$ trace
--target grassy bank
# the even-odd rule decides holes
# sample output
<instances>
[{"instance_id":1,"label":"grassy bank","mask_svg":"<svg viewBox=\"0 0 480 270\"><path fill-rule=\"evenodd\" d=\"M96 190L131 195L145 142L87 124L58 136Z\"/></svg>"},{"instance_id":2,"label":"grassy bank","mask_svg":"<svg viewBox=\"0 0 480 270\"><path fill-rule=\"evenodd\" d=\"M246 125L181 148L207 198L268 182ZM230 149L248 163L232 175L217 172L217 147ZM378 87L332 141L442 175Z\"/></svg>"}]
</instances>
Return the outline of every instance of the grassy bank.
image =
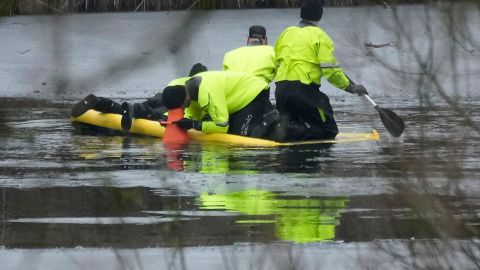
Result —
<instances>
[{"instance_id":1,"label":"grassy bank","mask_svg":"<svg viewBox=\"0 0 480 270\"><path fill-rule=\"evenodd\" d=\"M0 15L20 15L43 14L65 13L86 12L104 12L127 11L152 11L192 9L227 9L250 8L283 8L296 7L300 6L302 0L2 0L0 3ZM398 1L386 0L324 0L326 6L345 6L362 5L379 4L399 2L403 3L414 2L426 2L417 0L402 0Z\"/></svg>"}]
</instances>

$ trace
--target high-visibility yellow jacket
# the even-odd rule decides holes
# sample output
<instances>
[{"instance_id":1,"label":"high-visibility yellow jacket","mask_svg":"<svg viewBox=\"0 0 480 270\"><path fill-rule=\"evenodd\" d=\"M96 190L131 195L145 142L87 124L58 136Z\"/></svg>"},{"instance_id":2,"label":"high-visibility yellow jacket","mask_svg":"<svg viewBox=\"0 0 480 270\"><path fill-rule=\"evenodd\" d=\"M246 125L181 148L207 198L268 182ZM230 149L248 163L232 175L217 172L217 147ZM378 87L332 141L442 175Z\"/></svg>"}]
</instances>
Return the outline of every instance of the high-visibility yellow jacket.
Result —
<instances>
[{"instance_id":1,"label":"high-visibility yellow jacket","mask_svg":"<svg viewBox=\"0 0 480 270\"><path fill-rule=\"evenodd\" d=\"M182 78L178 78L173 80L169 82L167 86L184 86L187 80L188 80L192 77L180 77Z\"/></svg>"},{"instance_id":2,"label":"high-visibility yellow jacket","mask_svg":"<svg viewBox=\"0 0 480 270\"><path fill-rule=\"evenodd\" d=\"M268 84L263 80L252 75L240 72L222 71L206 71L193 77L202 77L199 89L197 102L193 102L185 109L185 117L196 120L201 120L207 113L212 120L202 121L202 132L207 133L227 133L229 125L229 115L234 113L242 109L253 101L261 91L268 90Z\"/></svg>"},{"instance_id":3,"label":"high-visibility yellow jacket","mask_svg":"<svg viewBox=\"0 0 480 270\"><path fill-rule=\"evenodd\" d=\"M226 71L239 71L254 75L264 79L269 84L274 78L276 73L275 54L273 47L266 45L252 45L238 48L226 53L223 62L223 69Z\"/></svg>"},{"instance_id":4,"label":"high-visibility yellow jacket","mask_svg":"<svg viewBox=\"0 0 480 270\"><path fill-rule=\"evenodd\" d=\"M307 25L309 26L291 26L284 30L278 39L275 45L276 64L278 68L275 81L299 81L305 84L309 84L313 83L319 85L322 77L324 77L333 85L340 89L344 89L349 85L349 81L337 62L334 55L334 43L327 33L317 26Z\"/></svg>"}]
</instances>

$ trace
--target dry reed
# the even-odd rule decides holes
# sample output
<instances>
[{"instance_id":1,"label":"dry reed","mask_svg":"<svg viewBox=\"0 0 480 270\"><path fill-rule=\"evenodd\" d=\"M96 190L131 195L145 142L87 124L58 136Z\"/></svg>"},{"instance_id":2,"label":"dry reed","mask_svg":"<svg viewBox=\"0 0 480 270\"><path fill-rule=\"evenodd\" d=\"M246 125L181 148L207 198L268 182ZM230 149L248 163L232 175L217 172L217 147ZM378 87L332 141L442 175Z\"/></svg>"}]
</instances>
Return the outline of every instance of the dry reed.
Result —
<instances>
[{"instance_id":1,"label":"dry reed","mask_svg":"<svg viewBox=\"0 0 480 270\"><path fill-rule=\"evenodd\" d=\"M3 0L0 4L0 15L20 15L43 14L86 12L104 12L127 11L149 11L180 10L189 8L196 9L233 9L256 8L287 8L300 7L302 0ZM325 6L347 6L377 4L384 4L385 2L381 0L324 0ZM418 0L402 0L397 2L423 2Z\"/></svg>"}]
</instances>

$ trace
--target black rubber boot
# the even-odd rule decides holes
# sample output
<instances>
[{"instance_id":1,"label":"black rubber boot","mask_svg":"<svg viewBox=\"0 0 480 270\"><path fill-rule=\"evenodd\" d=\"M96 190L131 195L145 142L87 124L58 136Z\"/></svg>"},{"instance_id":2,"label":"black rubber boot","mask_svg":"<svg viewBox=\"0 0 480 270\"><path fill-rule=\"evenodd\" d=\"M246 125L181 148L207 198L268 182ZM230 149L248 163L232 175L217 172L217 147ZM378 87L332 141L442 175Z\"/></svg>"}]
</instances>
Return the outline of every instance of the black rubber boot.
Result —
<instances>
[{"instance_id":1,"label":"black rubber boot","mask_svg":"<svg viewBox=\"0 0 480 270\"><path fill-rule=\"evenodd\" d=\"M149 106L145 105L145 103L135 103L134 105L133 103L134 114L134 118L138 118L156 121L161 120L164 118L164 113L167 111L165 107L159 108L153 108Z\"/></svg>"},{"instance_id":2,"label":"black rubber boot","mask_svg":"<svg viewBox=\"0 0 480 270\"><path fill-rule=\"evenodd\" d=\"M123 111L120 104L111 100L111 99L101 97L97 97L97 101L95 105L94 104L94 109L103 113L109 113L122 114Z\"/></svg>"},{"instance_id":3,"label":"black rubber boot","mask_svg":"<svg viewBox=\"0 0 480 270\"><path fill-rule=\"evenodd\" d=\"M273 132L270 134L269 139L281 142L298 141L306 140L308 136L308 127L305 123L298 121L291 121L283 120L279 122L279 123L275 125Z\"/></svg>"},{"instance_id":4,"label":"black rubber boot","mask_svg":"<svg viewBox=\"0 0 480 270\"><path fill-rule=\"evenodd\" d=\"M156 121L166 121L168 117L168 116L164 114L168 111L165 109L150 109L149 112L149 117L148 119Z\"/></svg>"},{"instance_id":5,"label":"black rubber boot","mask_svg":"<svg viewBox=\"0 0 480 270\"><path fill-rule=\"evenodd\" d=\"M131 128L132 123L134 116L134 106L131 104L126 103L128 102L123 102L121 105L122 116L121 121L121 126L124 133L128 133Z\"/></svg>"},{"instance_id":6,"label":"black rubber boot","mask_svg":"<svg viewBox=\"0 0 480 270\"><path fill-rule=\"evenodd\" d=\"M307 126L307 132L306 130L307 135L306 139L309 140L316 140L333 139L335 138L338 132L330 132L326 129L315 125L311 125L307 123L304 124Z\"/></svg>"},{"instance_id":7,"label":"black rubber boot","mask_svg":"<svg viewBox=\"0 0 480 270\"><path fill-rule=\"evenodd\" d=\"M302 122L298 121L290 121L287 126L286 131L286 136L285 140L288 141L299 141L306 140L308 137L308 130L309 126Z\"/></svg>"},{"instance_id":8,"label":"black rubber boot","mask_svg":"<svg viewBox=\"0 0 480 270\"><path fill-rule=\"evenodd\" d=\"M315 125L312 125L306 122L304 123L303 123L306 127L305 136L304 140L319 140L328 139L327 134L324 129Z\"/></svg>"},{"instance_id":9,"label":"black rubber boot","mask_svg":"<svg viewBox=\"0 0 480 270\"><path fill-rule=\"evenodd\" d=\"M164 107L163 101L162 98L162 93L158 93L153 96L153 97L146 99L148 100L142 103L142 104L150 108L154 109L162 107Z\"/></svg>"},{"instance_id":10,"label":"black rubber boot","mask_svg":"<svg viewBox=\"0 0 480 270\"><path fill-rule=\"evenodd\" d=\"M139 119L145 119L155 121L164 121L168 118L163 114L167 111L164 109L153 109L149 107L142 103L129 104L125 102L121 104L121 110L122 118L121 122L122 128L124 132L128 132L130 130L132 122L134 118Z\"/></svg>"},{"instance_id":11,"label":"black rubber boot","mask_svg":"<svg viewBox=\"0 0 480 270\"><path fill-rule=\"evenodd\" d=\"M256 138L268 138L269 136L273 131L275 127L279 122L280 120L280 116L277 110L274 109L270 111L263 115L263 121L258 125L254 127L250 136Z\"/></svg>"},{"instance_id":12,"label":"black rubber boot","mask_svg":"<svg viewBox=\"0 0 480 270\"><path fill-rule=\"evenodd\" d=\"M94 108L97 105L98 101L98 97L92 94L89 94L89 95L79 102L73 106L72 110L71 111L71 116L75 118L80 116L82 115L89 110Z\"/></svg>"}]
</instances>

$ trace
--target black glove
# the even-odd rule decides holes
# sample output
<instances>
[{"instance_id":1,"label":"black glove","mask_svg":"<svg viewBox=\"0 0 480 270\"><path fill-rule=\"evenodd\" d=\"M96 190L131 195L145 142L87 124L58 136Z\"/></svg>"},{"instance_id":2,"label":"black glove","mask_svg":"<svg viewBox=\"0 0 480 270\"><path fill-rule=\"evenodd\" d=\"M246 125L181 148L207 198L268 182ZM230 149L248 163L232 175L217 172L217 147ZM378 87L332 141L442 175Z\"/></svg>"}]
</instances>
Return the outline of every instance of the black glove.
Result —
<instances>
[{"instance_id":1,"label":"black glove","mask_svg":"<svg viewBox=\"0 0 480 270\"><path fill-rule=\"evenodd\" d=\"M368 93L366 89L363 85L350 83L345 90L346 91L350 93L360 95L358 96L368 95Z\"/></svg>"},{"instance_id":2,"label":"black glove","mask_svg":"<svg viewBox=\"0 0 480 270\"><path fill-rule=\"evenodd\" d=\"M193 129L191 128L201 131L202 129L202 122L200 121L184 118L183 119L172 122L172 124L176 124L179 127L184 130Z\"/></svg>"}]
</instances>

